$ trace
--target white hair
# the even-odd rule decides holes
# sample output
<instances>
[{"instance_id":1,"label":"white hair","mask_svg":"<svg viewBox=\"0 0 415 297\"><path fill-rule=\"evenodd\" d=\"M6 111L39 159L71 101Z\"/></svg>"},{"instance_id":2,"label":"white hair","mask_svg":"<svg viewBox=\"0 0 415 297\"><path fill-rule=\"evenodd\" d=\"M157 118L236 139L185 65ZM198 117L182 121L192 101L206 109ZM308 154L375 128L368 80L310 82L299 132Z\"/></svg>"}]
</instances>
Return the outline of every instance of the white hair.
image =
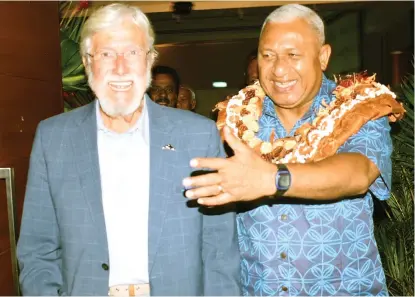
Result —
<instances>
[{"instance_id":1,"label":"white hair","mask_svg":"<svg viewBox=\"0 0 415 297\"><path fill-rule=\"evenodd\" d=\"M110 29L119 24L127 18L128 18L141 29L147 33L147 44L150 57L149 61L151 66L157 56L157 51L154 49L155 35L154 31L150 22L146 15L137 7L119 3L115 3L101 7L95 11L89 16L84 25L81 32L80 50L81 56L86 58L89 62L89 56L87 55L91 49L93 35L101 31Z\"/></svg>"},{"instance_id":2,"label":"white hair","mask_svg":"<svg viewBox=\"0 0 415 297\"><path fill-rule=\"evenodd\" d=\"M91 49L93 36L97 33L114 28L114 26L120 25L126 20L130 20L141 30L146 34L147 44L146 44L148 52L146 58L147 63L146 80L146 90L151 82L151 68L157 56L157 52L154 48L155 36L151 23L145 14L137 7L119 3L107 5L102 7L92 13L83 26L81 33L80 49L81 55L86 61L85 70L88 77L88 82L92 90L96 93L96 88L89 54ZM109 98L100 93L99 98L100 105L106 114L114 117L128 115L135 111L140 106L142 99L137 97L127 106L118 106L113 104Z\"/></svg>"},{"instance_id":3,"label":"white hair","mask_svg":"<svg viewBox=\"0 0 415 297\"><path fill-rule=\"evenodd\" d=\"M180 85L180 88L189 90L190 94L191 92L192 100L196 100L195 94L193 90L189 87L185 85Z\"/></svg>"},{"instance_id":4,"label":"white hair","mask_svg":"<svg viewBox=\"0 0 415 297\"><path fill-rule=\"evenodd\" d=\"M269 23L283 23L290 22L296 19L302 19L306 21L316 33L319 41L320 45L324 45L325 41L325 37L324 24L321 18L316 12L309 8L305 6L298 4L288 4L280 7L274 10L265 20L262 27L261 31L261 35L266 24Z\"/></svg>"}]
</instances>

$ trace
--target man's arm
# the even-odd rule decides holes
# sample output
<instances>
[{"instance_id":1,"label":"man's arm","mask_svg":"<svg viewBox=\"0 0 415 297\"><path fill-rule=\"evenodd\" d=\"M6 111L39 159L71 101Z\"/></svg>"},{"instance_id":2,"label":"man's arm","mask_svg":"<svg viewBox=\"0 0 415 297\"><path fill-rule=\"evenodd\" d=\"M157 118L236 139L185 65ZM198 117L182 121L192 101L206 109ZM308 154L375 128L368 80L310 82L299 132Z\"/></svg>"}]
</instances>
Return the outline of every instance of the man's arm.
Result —
<instances>
[{"instance_id":1,"label":"man's arm","mask_svg":"<svg viewBox=\"0 0 415 297\"><path fill-rule=\"evenodd\" d=\"M382 186L381 180L385 180L387 186L390 179L390 158L391 146L389 132L390 128L386 117L368 123L355 135L349 139L339 151L340 153L319 162L303 164L286 164L291 173L292 183L290 188L283 196L323 200L328 200L359 195L368 191L370 186L373 193L374 184ZM219 171L209 175L187 178L183 185L195 188L185 193L188 198L200 198L199 203L206 205L219 205L235 201L249 201L265 196L273 195L276 191L275 182L275 176L277 169L275 165L265 161L227 130L226 139L235 152L234 156L225 160L221 159L200 159L192 160L193 166L210 168ZM382 199L386 199L389 191L379 190L375 195ZM224 192L219 192L219 184Z\"/></svg>"},{"instance_id":2,"label":"man's arm","mask_svg":"<svg viewBox=\"0 0 415 297\"><path fill-rule=\"evenodd\" d=\"M299 164L288 164L287 167L291 172L292 182L290 189L283 195L286 197L301 197L319 200L323 200L354 196L360 195L366 193L369 187L379 175L379 171L375 164L365 156L359 153L341 153L315 163ZM269 195L276 193L275 180L276 171L271 177L274 181Z\"/></svg>"},{"instance_id":3,"label":"man's arm","mask_svg":"<svg viewBox=\"0 0 415 297\"><path fill-rule=\"evenodd\" d=\"M286 166L292 171L294 179L290 190L283 196L294 197L306 197L316 199L325 199L347 197L364 194L370 189L380 199L384 199L388 198L391 179L391 160L392 144L390 134L390 127L387 118L385 117L374 121L370 121L366 124L355 134L348 139L339 149L338 154L315 163L303 164L291 164Z\"/></svg>"},{"instance_id":4,"label":"man's arm","mask_svg":"<svg viewBox=\"0 0 415 297\"><path fill-rule=\"evenodd\" d=\"M345 144L340 147L338 151L340 153L344 152L355 153L359 153L365 156L374 164L375 164L380 173L374 182L370 185L369 190L375 197L381 200L385 200L390 197L390 193L392 181L392 162L391 157L393 149L392 139L390 132L391 128L387 116L379 119L369 122L360 129L359 132L348 139Z\"/></svg>"},{"instance_id":5,"label":"man's arm","mask_svg":"<svg viewBox=\"0 0 415 297\"><path fill-rule=\"evenodd\" d=\"M204 296L241 296L240 281L240 256L238 244L236 224L236 214L234 205L228 205L226 208L202 209L203 214L203 241L202 254L204 266ZM213 124L208 156L220 157L224 158L225 154L216 128Z\"/></svg>"},{"instance_id":6,"label":"man's arm","mask_svg":"<svg viewBox=\"0 0 415 297\"><path fill-rule=\"evenodd\" d=\"M59 232L56 215L50 192L46 164L44 156L44 151L42 147L42 122L38 127L35 138L30 159L29 171L19 238L17 248L17 254L20 270L20 283L22 295L52 295L56 296L61 294L60 289L62 285L61 258L61 253L59 241Z\"/></svg>"}]
</instances>

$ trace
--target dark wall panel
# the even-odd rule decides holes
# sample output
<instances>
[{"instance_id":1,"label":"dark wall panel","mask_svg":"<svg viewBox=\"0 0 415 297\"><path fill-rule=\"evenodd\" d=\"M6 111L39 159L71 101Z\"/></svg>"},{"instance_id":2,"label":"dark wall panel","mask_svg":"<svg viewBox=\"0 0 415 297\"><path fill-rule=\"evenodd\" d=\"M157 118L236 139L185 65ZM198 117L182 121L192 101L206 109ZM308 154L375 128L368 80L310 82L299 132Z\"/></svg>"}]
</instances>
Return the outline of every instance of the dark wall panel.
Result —
<instances>
[{"instance_id":1,"label":"dark wall panel","mask_svg":"<svg viewBox=\"0 0 415 297\"><path fill-rule=\"evenodd\" d=\"M56 114L63 112L63 102L61 94L60 42L59 35L59 19L58 2L0 2L0 87L2 91L0 97L0 167L13 167L15 171L15 195L17 210L17 232L19 227L27 177L27 173L31 148L36 128L40 121ZM2 179L0 186L0 261L1 268L0 279L0 295L15 295L12 279L11 257L8 224L5 183Z\"/></svg>"}]
</instances>

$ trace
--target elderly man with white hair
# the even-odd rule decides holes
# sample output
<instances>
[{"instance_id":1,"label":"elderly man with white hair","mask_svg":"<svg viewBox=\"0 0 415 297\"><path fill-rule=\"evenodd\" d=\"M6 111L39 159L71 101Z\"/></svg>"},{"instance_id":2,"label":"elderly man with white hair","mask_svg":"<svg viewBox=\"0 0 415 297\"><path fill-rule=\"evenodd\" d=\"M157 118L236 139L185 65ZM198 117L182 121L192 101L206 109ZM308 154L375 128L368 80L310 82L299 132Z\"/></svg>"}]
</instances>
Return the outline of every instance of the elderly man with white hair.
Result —
<instances>
[{"instance_id":1,"label":"elderly man with white hair","mask_svg":"<svg viewBox=\"0 0 415 297\"><path fill-rule=\"evenodd\" d=\"M333 127L335 133L353 130L349 136L331 142L339 141L336 153L311 162L296 161L294 157L301 156L305 158L309 151L292 153L293 159L277 159L276 164L267 161L239 139L228 128L224 130L225 139L234 152L234 156L226 159L213 158L195 158L191 164L196 168L209 168L216 171L204 176L185 178L183 184L194 189L186 192L186 196L208 206L219 205L237 201L246 202L237 217L239 239L242 261L242 287L244 295L269 296L342 296L347 295L366 296L370 295L383 296L388 294L383 270L373 230L373 198L384 200L389 198L391 185L391 154L392 148L389 123L387 115L361 122L360 110L349 114L348 123ZM318 111L328 112L327 106L337 98L332 92L337 84L324 76L332 50L325 41L323 20L312 10L299 4L288 4L278 8L266 18L260 36L258 54L259 82L265 94L255 136L262 143L272 141L277 145L279 139L293 140L294 134L301 126L317 133L327 132L322 125L312 126L317 120ZM307 148L320 150L315 143ZM308 141L313 143L315 138L309 136ZM368 109L378 108L375 103ZM348 107L341 104L338 110ZM387 92L384 87L379 94Z\"/></svg>"},{"instance_id":2,"label":"elderly man with white hair","mask_svg":"<svg viewBox=\"0 0 415 297\"><path fill-rule=\"evenodd\" d=\"M194 92L190 87L185 85L181 85L179 91L177 106L177 108L181 109L186 110L194 111L196 106L196 97Z\"/></svg>"},{"instance_id":3,"label":"elderly man with white hair","mask_svg":"<svg viewBox=\"0 0 415 297\"><path fill-rule=\"evenodd\" d=\"M237 240L235 214L230 207L217 211L189 203L183 196L182 179L195 171L188 165L191 158L200 154L213 157L225 157L215 122L196 114L161 106L153 102L145 93L151 81L151 68L156 56L154 48L154 33L147 17L136 7L120 4L111 4L99 9L90 16L82 29L81 52L91 87L97 98L95 102L70 112L44 120L38 126L30 159L30 166L17 254L20 267L20 284L23 295L61 295L136 296L165 295L185 296L208 295L240 295L240 259Z\"/></svg>"}]
</instances>

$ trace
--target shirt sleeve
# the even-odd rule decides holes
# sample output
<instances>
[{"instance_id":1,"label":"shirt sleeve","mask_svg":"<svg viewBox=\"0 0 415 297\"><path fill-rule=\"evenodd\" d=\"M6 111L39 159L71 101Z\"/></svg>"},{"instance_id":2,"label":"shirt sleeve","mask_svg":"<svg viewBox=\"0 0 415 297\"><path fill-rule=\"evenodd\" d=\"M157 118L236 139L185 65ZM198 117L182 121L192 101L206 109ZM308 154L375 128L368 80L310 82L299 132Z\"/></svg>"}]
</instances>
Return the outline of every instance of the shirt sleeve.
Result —
<instances>
[{"instance_id":1,"label":"shirt sleeve","mask_svg":"<svg viewBox=\"0 0 415 297\"><path fill-rule=\"evenodd\" d=\"M363 126L357 133L352 136L339 148L338 152L350 152L361 153L367 157L376 165L380 172L380 176L373 182L369 189L370 192L380 200L385 200L389 198L390 194L392 174L392 168L391 155L393 147L390 132L390 125L387 117L383 117L376 120L370 121Z\"/></svg>"}]
</instances>

